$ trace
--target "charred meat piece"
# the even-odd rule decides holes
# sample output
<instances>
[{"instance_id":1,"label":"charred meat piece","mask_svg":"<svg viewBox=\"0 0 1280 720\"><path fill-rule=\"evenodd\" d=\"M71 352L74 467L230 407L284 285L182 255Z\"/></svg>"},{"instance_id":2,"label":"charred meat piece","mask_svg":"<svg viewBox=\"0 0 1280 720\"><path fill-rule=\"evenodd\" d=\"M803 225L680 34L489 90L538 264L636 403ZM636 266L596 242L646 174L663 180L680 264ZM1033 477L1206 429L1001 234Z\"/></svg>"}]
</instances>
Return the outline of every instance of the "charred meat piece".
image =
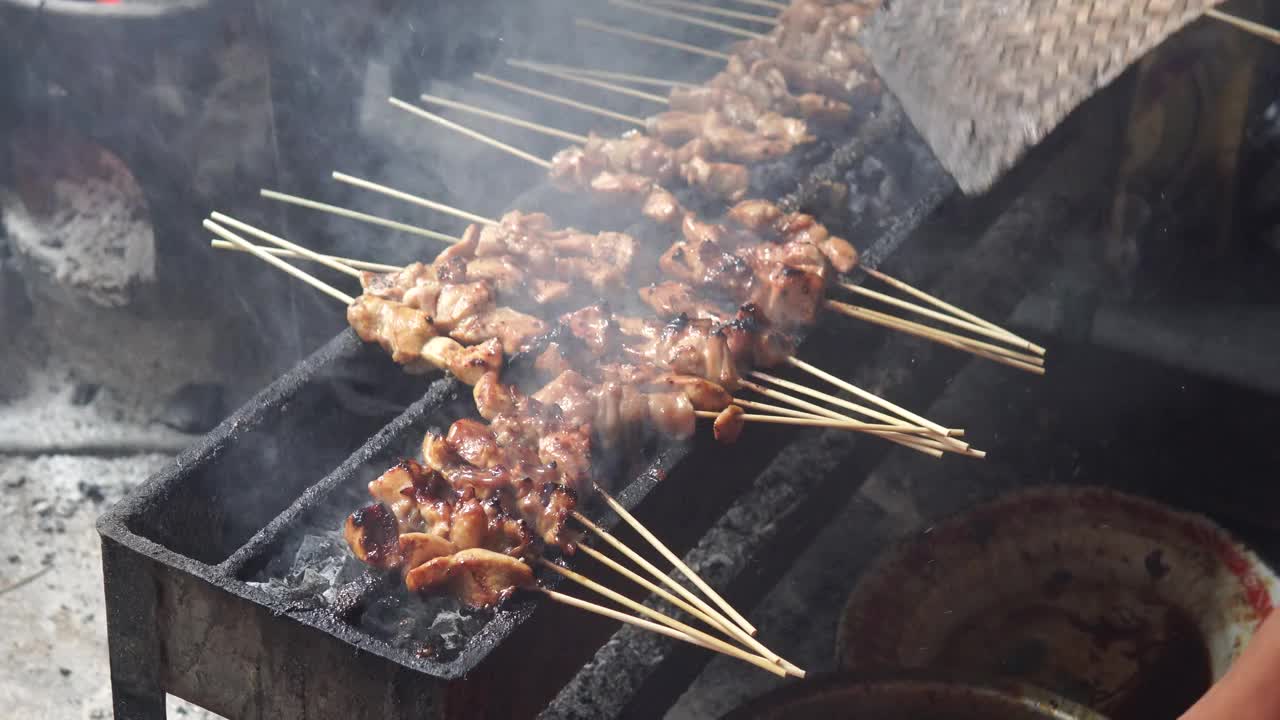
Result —
<instances>
[{"instance_id":1,"label":"charred meat piece","mask_svg":"<svg viewBox=\"0 0 1280 720\"><path fill-rule=\"evenodd\" d=\"M493 607L499 605L517 589L533 587L535 583L533 572L525 563L509 556L478 548L474 548L431 560L409 571L404 578L409 591L429 593L449 592L468 607L477 608Z\"/></svg>"},{"instance_id":2,"label":"charred meat piece","mask_svg":"<svg viewBox=\"0 0 1280 720\"><path fill-rule=\"evenodd\" d=\"M502 343L495 338L470 346L464 346L450 338L437 337L427 342L423 349L423 357L437 367L447 368L456 378L469 385L473 385L486 373L497 373L502 370L504 359Z\"/></svg>"},{"instance_id":3,"label":"charred meat piece","mask_svg":"<svg viewBox=\"0 0 1280 720\"><path fill-rule=\"evenodd\" d=\"M450 332L459 322L468 317L479 314L495 306L496 300L492 287L488 282L474 281L465 283L445 283L440 285L432 318L434 323L439 330L446 333Z\"/></svg>"},{"instance_id":4,"label":"charred meat piece","mask_svg":"<svg viewBox=\"0 0 1280 720\"><path fill-rule=\"evenodd\" d=\"M440 535L422 532L402 533L399 538L399 551L402 558L402 565L405 570L409 571L432 560L453 555L459 550L455 544Z\"/></svg>"},{"instance_id":5,"label":"charred meat piece","mask_svg":"<svg viewBox=\"0 0 1280 720\"><path fill-rule=\"evenodd\" d=\"M374 503L352 513L346 520L343 531L344 537L353 553L359 560L375 567L386 569L397 567L401 561L398 542L399 528L395 514L386 506L380 503Z\"/></svg>"},{"instance_id":6,"label":"charred meat piece","mask_svg":"<svg viewBox=\"0 0 1280 720\"><path fill-rule=\"evenodd\" d=\"M590 491L591 449L590 428L574 428L572 429L558 429L547 433L538 439L538 456L542 463L553 464L560 476L560 483L579 493Z\"/></svg>"},{"instance_id":7,"label":"charred meat piece","mask_svg":"<svg viewBox=\"0 0 1280 720\"><path fill-rule=\"evenodd\" d=\"M715 419L713 425L714 438L724 444L734 444L740 435L745 423L743 418L744 412L742 408L737 405L727 405Z\"/></svg>"},{"instance_id":8,"label":"charred meat piece","mask_svg":"<svg viewBox=\"0 0 1280 720\"><path fill-rule=\"evenodd\" d=\"M414 495L415 484L421 482L420 478L426 471L422 466L411 460L403 460L369 483L368 488L370 494L376 502L383 504L391 510L397 521L398 532L407 532L419 525L421 521Z\"/></svg>"},{"instance_id":9,"label":"charred meat piece","mask_svg":"<svg viewBox=\"0 0 1280 720\"><path fill-rule=\"evenodd\" d=\"M659 365L677 373L697 376L711 381L731 392L739 387L740 379L732 356L729 352L726 340L711 321L693 320L681 315L667 325L653 348L652 360Z\"/></svg>"},{"instance_id":10,"label":"charred meat piece","mask_svg":"<svg viewBox=\"0 0 1280 720\"><path fill-rule=\"evenodd\" d=\"M470 419L460 419L450 425L445 441L456 456L469 464L482 468L489 468L502 462L503 454L488 426L478 421Z\"/></svg>"},{"instance_id":11,"label":"charred meat piece","mask_svg":"<svg viewBox=\"0 0 1280 720\"><path fill-rule=\"evenodd\" d=\"M648 386L662 392L680 392L686 396L695 410L710 411L719 411L732 404L733 398L723 387L701 377L668 373L650 381Z\"/></svg>"},{"instance_id":12,"label":"charred meat piece","mask_svg":"<svg viewBox=\"0 0 1280 720\"><path fill-rule=\"evenodd\" d=\"M656 392L646 394L649 420L655 428L667 435L678 438L691 437L696 428L696 419L692 402L681 392Z\"/></svg>"}]
</instances>

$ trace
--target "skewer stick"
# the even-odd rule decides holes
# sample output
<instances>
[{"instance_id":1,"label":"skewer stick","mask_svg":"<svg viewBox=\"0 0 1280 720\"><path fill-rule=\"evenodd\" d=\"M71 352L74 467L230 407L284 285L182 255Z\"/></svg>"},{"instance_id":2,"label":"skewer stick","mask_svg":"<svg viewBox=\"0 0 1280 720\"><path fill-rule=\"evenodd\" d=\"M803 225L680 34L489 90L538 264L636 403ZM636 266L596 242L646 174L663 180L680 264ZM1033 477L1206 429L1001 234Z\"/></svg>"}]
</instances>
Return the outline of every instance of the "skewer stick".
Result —
<instances>
[{"instance_id":1,"label":"skewer stick","mask_svg":"<svg viewBox=\"0 0 1280 720\"><path fill-rule=\"evenodd\" d=\"M578 549L613 570L641 586L692 616L698 618L710 626L731 634L731 628L740 630L730 623L726 626L721 624L721 620L704 612L628 568L602 552L588 545L579 544Z\"/></svg>"},{"instance_id":2,"label":"skewer stick","mask_svg":"<svg viewBox=\"0 0 1280 720\"><path fill-rule=\"evenodd\" d=\"M307 273L302 271L270 254L259 250L246 240L218 225L209 219L204 219L203 227L229 242L240 247L272 265L347 305L353 304L355 298L342 292Z\"/></svg>"},{"instance_id":3,"label":"skewer stick","mask_svg":"<svg viewBox=\"0 0 1280 720\"><path fill-rule=\"evenodd\" d=\"M839 420L852 420L848 416L842 415L826 408L808 402L743 380L743 387L766 397L774 398L817 416ZM888 433L883 434L875 433L881 438L902 445L937 458L941 458L944 450L961 452L958 448L950 447L932 438L918 437Z\"/></svg>"},{"instance_id":4,"label":"skewer stick","mask_svg":"<svg viewBox=\"0 0 1280 720\"><path fill-rule=\"evenodd\" d=\"M788 417L805 418L819 418L824 416L816 414L770 404L738 398L734 398L734 404L738 405L746 409L754 409Z\"/></svg>"},{"instance_id":5,"label":"skewer stick","mask_svg":"<svg viewBox=\"0 0 1280 720\"><path fill-rule=\"evenodd\" d=\"M772 9L781 11L787 9L788 5L785 3L774 0L732 0L741 4L742 4Z\"/></svg>"},{"instance_id":6,"label":"skewer stick","mask_svg":"<svg viewBox=\"0 0 1280 720\"><path fill-rule=\"evenodd\" d=\"M681 0L651 0L651 4L696 12L746 21L772 25L776 25L781 22L777 17L773 16L751 13L726 9L710 5L692 2L685 2Z\"/></svg>"},{"instance_id":7,"label":"skewer stick","mask_svg":"<svg viewBox=\"0 0 1280 720\"><path fill-rule=\"evenodd\" d=\"M752 376L770 383L814 398L842 408L880 419L891 424L918 427L896 417L879 412L873 409L814 389L799 383L795 383L761 371L751 371ZM955 439L964 435L964 430L948 428L946 434L938 437ZM947 441L957 447L969 447L965 442L953 442ZM759 387L752 384L752 389Z\"/></svg>"},{"instance_id":8,"label":"skewer stick","mask_svg":"<svg viewBox=\"0 0 1280 720\"><path fill-rule=\"evenodd\" d=\"M260 195L266 198L328 213L408 233L414 234L447 243L459 243L459 238L435 231L352 210L307 199L267 189L260 189Z\"/></svg>"},{"instance_id":9,"label":"skewer stick","mask_svg":"<svg viewBox=\"0 0 1280 720\"><path fill-rule=\"evenodd\" d=\"M599 88L664 105L670 104L668 99L661 96L608 82L591 78L568 72L559 71L538 63L508 59L508 65L529 71L546 75L568 81Z\"/></svg>"},{"instance_id":10,"label":"skewer stick","mask_svg":"<svg viewBox=\"0 0 1280 720\"><path fill-rule=\"evenodd\" d=\"M340 272L358 278L362 275L358 270L344 263L336 261L302 246L264 231L255 227L218 212L213 212L210 217L216 222L230 226L278 246L292 251L308 259Z\"/></svg>"},{"instance_id":11,"label":"skewer stick","mask_svg":"<svg viewBox=\"0 0 1280 720\"><path fill-rule=\"evenodd\" d=\"M896 416L892 415L815 390L799 383L794 383L762 371L752 370L751 376L778 386L810 396L886 423L917 427L925 427L921 425L914 425ZM758 392L753 384L750 388Z\"/></svg>"},{"instance_id":12,"label":"skewer stick","mask_svg":"<svg viewBox=\"0 0 1280 720\"><path fill-rule=\"evenodd\" d=\"M532 88L513 82L482 73L476 73L472 76L478 80L544 100L563 105L587 112L633 124L642 127L646 127L645 121L637 117L620 113L593 105Z\"/></svg>"},{"instance_id":13,"label":"skewer stick","mask_svg":"<svg viewBox=\"0 0 1280 720\"><path fill-rule=\"evenodd\" d=\"M696 84L622 72L607 71L560 64L548 63L537 61L525 60L524 62L565 73L579 76L594 77L622 82L628 82L633 84L654 86L668 88L677 87L688 88L697 87Z\"/></svg>"},{"instance_id":14,"label":"skewer stick","mask_svg":"<svg viewBox=\"0 0 1280 720\"><path fill-rule=\"evenodd\" d=\"M633 611L657 621L676 631L700 641L708 647L729 656L737 658L784 677L788 674L786 670L770 660L743 650L638 602L578 573L543 559L539 559L539 564L568 579Z\"/></svg>"},{"instance_id":15,"label":"skewer stick","mask_svg":"<svg viewBox=\"0 0 1280 720\"><path fill-rule=\"evenodd\" d=\"M867 391L791 355L786 361L796 368L820 378L867 401L878 405L895 413L901 417L917 424L934 430L941 435L948 436L948 429L936 423L909 411L887 400Z\"/></svg>"},{"instance_id":16,"label":"skewer stick","mask_svg":"<svg viewBox=\"0 0 1280 720\"><path fill-rule=\"evenodd\" d=\"M1211 8L1205 12L1206 16L1231 25L1246 32L1280 45L1280 31L1259 23L1252 21Z\"/></svg>"},{"instance_id":17,"label":"skewer stick","mask_svg":"<svg viewBox=\"0 0 1280 720\"><path fill-rule=\"evenodd\" d=\"M1007 343L1028 351L1035 352L1035 346L1031 343L1014 339L1006 332L999 330L995 330L943 313L929 309L919 305L850 283L840 283L841 287L851 292L878 300L887 304L902 308L914 313L940 321L969 331L987 337Z\"/></svg>"},{"instance_id":18,"label":"skewer stick","mask_svg":"<svg viewBox=\"0 0 1280 720\"><path fill-rule=\"evenodd\" d=\"M729 54L704 48L699 46L672 40L658 36L632 31L582 18L578 18L574 21L577 26L656 45L667 47L726 61L730 59Z\"/></svg>"},{"instance_id":19,"label":"skewer stick","mask_svg":"<svg viewBox=\"0 0 1280 720\"><path fill-rule=\"evenodd\" d=\"M722 597L711 588L705 581L677 556L612 496L597 485L596 489L611 509L647 541L689 580L708 597L740 627L752 636L757 634L756 629Z\"/></svg>"},{"instance_id":20,"label":"skewer stick","mask_svg":"<svg viewBox=\"0 0 1280 720\"><path fill-rule=\"evenodd\" d=\"M495 226L499 224L496 220L479 216L445 204L434 201L383 185L335 171L332 175L333 179L359 187L455 216L476 223Z\"/></svg>"},{"instance_id":21,"label":"skewer stick","mask_svg":"<svg viewBox=\"0 0 1280 720\"><path fill-rule=\"evenodd\" d=\"M628 578L682 610L742 642L765 658L781 665L790 672L801 671L798 667L782 658L761 643L721 616L708 614L696 608L634 572L607 555L585 544L579 544L578 549L610 568Z\"/></svg>"},{"instance_id":22,"label":"skewer stick","mask_svg":"<svg viewBox=\"0 0 1280 720\"><path fill-rule=\"evenodd\" d=\"M949 312L958 317L1007 335L1012 339L1025 343L1038 355L1045 356L1045 349L1009 331L959 308L917 288L872 268L862 267L863 271L869 275L901 291Z\"/></svg>"},{"instance_id":23,"label":"skewer stick","mask_svg":"<svg viewBox=\"0 0 1280 720\"><path fill-rule=\"evenodd\" d=\"M849 316L907 332L928 339L947 340L994 354L1012 358L1033 365L1043 365L1044 360L1037 356L1028 355L1009 349L928 326L865 307L841 302L828 300L826 304L828 308Z\"/></svg>"},{"instance_id":24,"label":"skewer stick","mask_svg":"<svg viewBox=\"0 0 1280 720\"><path fill-rule=\"evenodd\" d=\"M547 169L553 167L549 161L461 125L452 122L404 101L391 97L388 101L393 105L442 126L453 130L480 142Z\"/></svg>"},{"instance_id":25,"label":"skewer stick","mask_svg":"<svg viewBox=\"0 0 1280 720\"><path fill-rule=\"evenodd\" d=\"M866 432L874 434L888 433L912 435L934 435L933 431L927 428L909 427L894 425L869 424L850 419L842 420L820 417L808 418L781 417L770 415L744 414L740 417L746 422L756 422L771 424L830 428ZM721 413L716 411L694 411L695 417L716 419Z\"/></svg>"},{"instance_id":26,"label":"skewer stick","mask_svg":"<svg viewBox=\"0 0 1280 720\"><path fill-rule=\"evenodd\" d=\"M643 13L698 26L705 27L729 34L752 39L763 37L761 33L745 30L735 26L649 5L628 0L609 0L609 4Z\"/></svg>"},{"instance_id":27,"label":"skewer stick","mask_svg":"<svg viewBox=\"0 0 1280 720\"><path fill-rule=\"evenodd\" d=\"M715 650L695 638L672 629L664 625L632 616L622 612L568 595L542 588L537 590L554 601L605 617L674 639L690 643L711 650ZM755 658L758 663L747 660L767 671L785 677L786 671L776 665L761 658Z\"/></svg>"},{"instance_id":28,"label":"skewer stick","mask_svg":"<svg viewBox=\"0 0 1280 720\"><path fill-rule=\"evenodd\" d=\"M752 637L723 614L711 606L700 597L659 569L624 543L580 513L574 510L572 517L578 522L617 550L656 579L717 621L717 625L727 630L740 640Z\"/></svg>"},{"instance_id":29,"label":"skewer stick","mask_svg":"<svg viewBox=\"0 0 1280 720\"><path fill-rule=\"evenodd\" d=\"M395 272L403 269L397 266L363 261L332 255L325 255L326 258L349 265L350 267L377 272ZM281 257L309 259L290 250L274 247L254 246L259 250L276 257ZM250 250L225 240L212 240L210 244L214 249L231 250L241 252L251 252Z\"/></svg>"},{"instance_id":30,"label":"skewer stick","mask_svg":"<svg viewBox=\"0 0 1280 720\"><path fill-rule=\"evenodd\" d=\"M887 327L991 360L1036 374L1043 375L1045 371L1043 367L1031 361L1040 359L1020 355L985 343L969 340L956 335L935 330L926 326L885 315L859 307L833 301L827 301L828 308L852 317Z\"/></svg>"},{"instance_id":31,"label":"skewer stick","mask_svg":"<svg viewBox=\"0 0 1280 720\"><path fill-rule=\"evenodd\" d=\"M475 115L574 142L581 143L587 142L588 137L526 120L502 113L488 110L468 104L428 94L422 94L419 98L423 101Z\"/></svg>"}]
</instances>

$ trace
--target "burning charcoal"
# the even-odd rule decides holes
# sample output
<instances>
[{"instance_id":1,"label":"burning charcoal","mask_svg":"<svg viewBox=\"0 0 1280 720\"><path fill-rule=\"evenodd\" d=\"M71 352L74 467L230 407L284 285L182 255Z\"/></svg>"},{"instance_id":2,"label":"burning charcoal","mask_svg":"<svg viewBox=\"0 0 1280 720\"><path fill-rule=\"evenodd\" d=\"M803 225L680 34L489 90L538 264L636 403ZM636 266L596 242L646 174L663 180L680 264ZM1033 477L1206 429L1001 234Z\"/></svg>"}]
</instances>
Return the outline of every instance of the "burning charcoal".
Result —
<instances>
[{"instance_id":1,"label":"burning charcoal","mask_svg":"<svg viewBox=\"0 0 1280 720\"><path fill-rule=\"evenodd\" d=\"M216 384L199 383L184 385L175 392L156 419L163 424L185 433L201 433L209 431L220 422L226 413L225 391L222 385Z\"/></svg>"}]
</instances>

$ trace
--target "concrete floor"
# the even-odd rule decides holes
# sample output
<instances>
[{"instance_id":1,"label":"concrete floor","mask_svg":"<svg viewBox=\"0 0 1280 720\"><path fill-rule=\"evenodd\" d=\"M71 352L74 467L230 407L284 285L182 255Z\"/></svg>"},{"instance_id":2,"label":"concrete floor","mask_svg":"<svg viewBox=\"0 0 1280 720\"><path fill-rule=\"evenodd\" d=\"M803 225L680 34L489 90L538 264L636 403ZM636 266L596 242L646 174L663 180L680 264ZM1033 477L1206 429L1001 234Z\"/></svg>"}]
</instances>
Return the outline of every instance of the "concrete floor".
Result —
<instances>
[{"instance_id":1,"label":"concrete floor","mask_svg":"<svg viewBox=\"0 0 1280 720\"><path fill-rule=\"evenodd\" d=\"M104 719L112 718L99 540L93 524L99 514L170 459L164 454L142 454L113 458L68 455L0 456L0 545L7 549L0 559L0 693L0 714L7 717ZM213 718L218 716L170 697L169 717Z\"/></svg>"}]
</instances>

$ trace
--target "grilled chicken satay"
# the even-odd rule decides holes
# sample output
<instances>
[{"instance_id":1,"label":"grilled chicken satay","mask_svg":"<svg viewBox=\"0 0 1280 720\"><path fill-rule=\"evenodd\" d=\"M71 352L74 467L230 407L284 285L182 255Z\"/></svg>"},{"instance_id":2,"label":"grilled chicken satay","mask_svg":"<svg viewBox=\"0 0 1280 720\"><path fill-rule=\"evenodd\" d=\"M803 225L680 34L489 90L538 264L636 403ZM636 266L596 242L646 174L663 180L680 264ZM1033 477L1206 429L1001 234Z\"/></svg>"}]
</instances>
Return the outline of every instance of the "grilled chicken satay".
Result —
<instances>
[{"instance_id":1,"label":"grilled chicken satay","mask_svg":"<svg viewBox=\"0 0 1280 720\"><path fill-rule=\"evenodd\" d=\"M707 158L714 150L709 143L693 139L677 149L669 147L660 140L632 131L619 138L603 138L592 134L585 146L567 148L553 155L550 177L553 184L565 191L587 190L595 194L640 204L643 215L660 223L671 222L679 204L663 187L677 180L705 191L714 196L731 201L741 199L750 187L750 172L744 165Z\"/></svg>"}]
</instances>

